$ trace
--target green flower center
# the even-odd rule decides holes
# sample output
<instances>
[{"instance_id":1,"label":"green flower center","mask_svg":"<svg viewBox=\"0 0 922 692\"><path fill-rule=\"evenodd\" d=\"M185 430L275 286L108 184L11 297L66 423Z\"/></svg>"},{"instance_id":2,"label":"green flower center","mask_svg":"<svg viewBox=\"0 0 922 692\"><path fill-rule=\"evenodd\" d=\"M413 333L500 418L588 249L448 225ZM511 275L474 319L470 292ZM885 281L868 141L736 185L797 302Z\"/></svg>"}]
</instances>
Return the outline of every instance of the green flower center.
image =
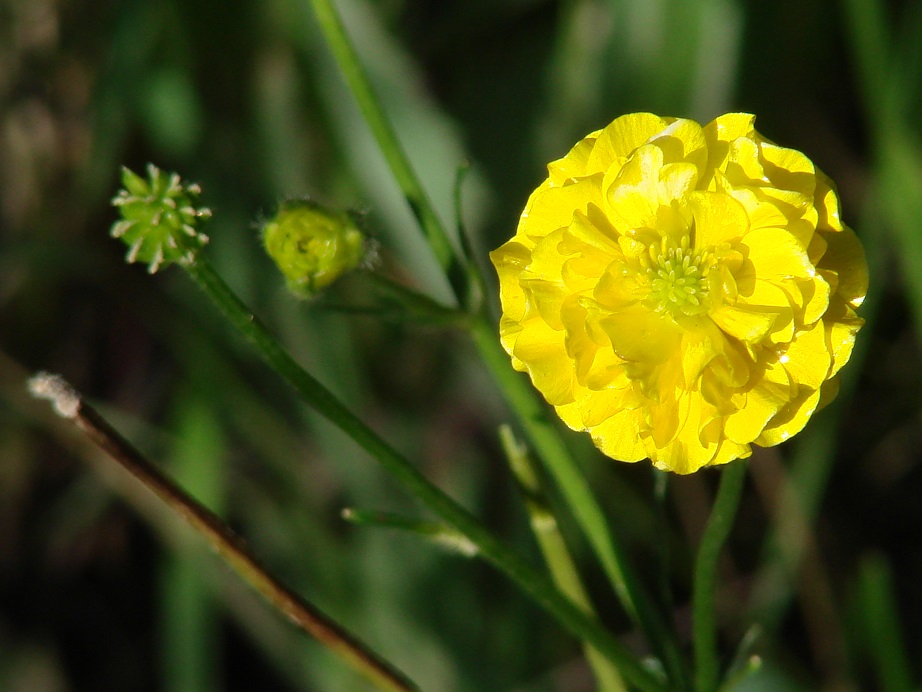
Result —
<instances>
[{"instance_id":1,"label":"green flower center","mask_svg":"<svg viewBox=\"0 0 922 692\"><path fill-rule=\"evenodd\" d=\"M664 238L659 247L650 245L649 260L645 257L642 261L647 281L648 294L646 300L648 306L653 310L674 314L696 315L705 312L708 308L708 287L707 274L714 261L710 252L691 248L689 236L684 236L679 244Z\"/></svg>"}]
</instances>

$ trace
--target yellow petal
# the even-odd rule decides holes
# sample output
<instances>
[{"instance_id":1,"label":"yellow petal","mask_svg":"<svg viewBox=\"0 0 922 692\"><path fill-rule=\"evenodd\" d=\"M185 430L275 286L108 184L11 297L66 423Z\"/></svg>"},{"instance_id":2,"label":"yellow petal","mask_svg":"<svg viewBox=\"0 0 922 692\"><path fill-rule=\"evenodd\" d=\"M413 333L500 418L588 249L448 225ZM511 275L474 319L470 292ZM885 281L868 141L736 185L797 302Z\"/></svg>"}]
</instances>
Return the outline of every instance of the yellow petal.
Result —
<instances>
[{"instance_id":1,"label":"yellow petal","mask_svg":"<svg viewBox=\"0 0 922 692\"><path fill-rule=\"evenodd\" d=\"M616 413L589 431L596 446L605 454L614 459L627 462L635 462L646 458L647 454L640 438L641 416L637 409L625 409Z\"/></svg>"},{"instance_id":2,"label":"yellow petal","mask_svg":"<svg viewBox=\"0 0 922 692\"><path fill-rule=\"evenodd\" d=\"M634 306L615 312L600 320L600 325L611 340L613 351L624 361L662 363L675 353L680 341L681 333L676 325L668 318L640 306Z\"/></svg>"},{"instance_id":3,"label":"yellow petal","mask_svg":"<svg viewBox=\"0 0 922 692\"><path fill-rule=\"evenodd\" d=\"M584 429L591 429L600 425L621 411L631 408L636 408L636 404L632 406L630 400L633 394L630 387L620 389L610 388L602 390L586 392L578 401L580 415Z\"/></svg>"},{"instance_id":4,"label":"yellow petal","mask_svg":"<svg viewBox=\"0 0 922 692\"><path fill-rule=\"evenodd\" d=\"M617 118L599 133L587 163L587 169L596 172L605 172L615 163L620 163L651 137L666 127L666 123L661 117L646 113L636 113Z\"/></svg>"},{"instance_id":5,"label":"yellow petal","mask_svg":"<svg viewBox=\"0 0 922 692\"><path fill-rule=\"evenodd\" d=\"M829 373L829 377L834 376L849 359L854 346L856 335L865 321L858 317L852 308L844 304L838 296L834 296L830 302L830 306L823 319L826 336L826 344L832 356L832 363Z\"/></svg>"},{"instance_id":6,"label":"yellow petal","mask_svg":"<svg viewBox=\"0 0 922 692\"><path fill-rule=\"evenodd\" d=\"M724 173L728 165L730 152L730 143L738 138L750 136L753 132L754 116L748 114L732 113L718 117L703 128L703 133L707 142L708 154L708 163L706 172L702 177L703 189L714 189L716 178L725 178Z\"/></svg>"},{"instance_id":7,"label":"yellow petal","mask_svg":"<svg viewBox=\"0 0 922 692\"><path fill-rule=\"evenodd\" d=\"M707 142L702 128L697 122L687 119L676 119L650 139L650 142L664 150L665 161L691 163L697 168L705 166L707 159Z\"/></svg>"},{"instance_id":8,"label":"yellow petal","mask_svg":"<svg viewBox=\"0 0 922 692\"><path fill-rule=\"evenodd\" d=\"M747 343L754 344L762 340L770 331L776 320L776 313L767 311L755 311L728 305L724 305L710 311L710 318L728 335Z\"/></svg>"},{"instance_id":9,"label":"yellow petal","mask_svg":"<svg viewBox=\"0 0 922 692\"><path fill-rule=\"evenodd\" d=\"M515 357L525 364L535 386L551 404L558 405L569 403L574 400L573 389L575 374L564 344L564 333L552 329L538 317L526 322L515 341L512 351Z\"/></svg>"},{"instance_id":10,"label":"yellow petal","mask_svg":"<svg viewBox=\"0 0 922 692\"><path fill-rule=\"evenodd\" d=\"M679 369L668 364L656 369L656 397L644 402L644 417L646 425L644 436L647 440L646 446L652 460L656 454L651 451L650 443L658 450L669 446L675 439L687 421L692 400L677 389L679 378L675 376Z\"/></svg>"},{"instance_id":11,"label":"yellow petal","mask_svg":"<svg viewBox=\"0 0 922 692\"><path fill-rule=\"evenodd\" d=\"M588 311L576 301L570 300L564 302L561 316L566 328L565 347L574 364L576 381L582 386L597 390L613 386L625 388L628 384L621 359L616 356L608 343L603 348L593 339L587 323Z\"/></svg>"},{"instance_id":12,"label":"yellow petal","mask_svg":"<svg viewBox=\"0 0 922 692\"><path fill-rule=\"evenodd\" d=\"M521 217L517 233L518 239L524 243L528 240L535 243L553 232L570 225L576 209L584 212L590 203L600 203L599 181L592 178L586 178L576 183L560 187L541 186L530 198L528 204Z\"/></svg>"},{"instance_id":13,"label":"yellow petal","mask_svg":"<svg viewBox=\"0 0 922 692\"><path fill-rule=\"evenodd\" d=\"M714 192L703 192L699 191L688 194L688 203L694 216L695 226L695 247L705 248L727 242L735 242L749 232L749 220L745 209L742 204L727 195Z\"/></svg>"},{"instance_id":14,"label":"yellow petal","mask_svg":"<svg viewBox=\"0 0 922 692\"><path fill-rule=\"evenodd\" d=\"M853 307L859 307L864 300L868 287L868 272L865 254L862 246L853 231L847 227L843 227L842 231L834 233L825 233L821 234L829 245L818 266L836 271L838 275L838 286L836 292L843 300Z\"/></svg>"},{"instance_id":15,"label":"yellow petal","mask_svg":"<svg viewBox=\"0 0 922 692\"><path fill-rule=\"evenodd\" d=\"M758 145L754 140L742 137L730 142L725 172L726 179L732 184L736 186L759 184L769 182L760 161Z\"/></svg>"},{"instance_id":16,"label":"yellow petal","mask_svg":"<svg viewBox=\"0 0 922 692\"><path fill-rule=\"evenodd\" d=\"M778 362L769 362L761 365L760 371L752 376L753 384L745 392L745 405L736 412L727 417L725 424L725 432L728 438L739 444L747 444L756 439L769 421L790 401L792 394L790 379L784 368Z\"/></svg>"},{"instance_id":17,"label":"yellow petal","mask_svg":"<svg viewBox=\"0 0 922 692\"><path fill-rule=\"evenodd\" d=\"M618 234L604 218L602 223L598 223L594 220L599 218L599 208L592 204L588 206L592 217L579 210L575 211L571 221L567 228L567 233L562 240L561 251L568 254L578 251L607 255L622 255L618 242Z\"/></svg>"},{"instance_id":18,"label":"yellow petal","mask_svg":"<svg viewBox=\"0 0 922 692\"><path fill-rule=\"evenodd\" d=\"M830 285L818 274L810 281L801 281L797 283L802 294L803 302L801 321L804 324L812 323L820 319L828 308L830 295Z\"/></svg>"},{"instance_id":19,"label":"yellow petal","mask_svg":"<svg viewBox=\"0 0 922 692\"><path fill-rule=\"evenodd\" d=\"M841 231L844 227L840 217L839 201L833 182L818 169L816 187L814 193L815 205L819 213L817 228L823 230Z\"/></svg>"},{"instance_id":20,"label":"yellow petal","mask_svg":"<svg viewBox=\"0 0 922 692\"><path fill-rule=\"evenodd\" d=\"M526 298L518 280L519 276L531 259L530 250L516 240L512 240L490 253L490 258L496 269L500 280L500 297L504 315L511 321L515 321L523 319L526 313Z\"/></svg>"},{"instance_id":21,"label":"yellow petal","mask_svg":"<svg viewBox=\"0 0 922 692\"><path fill-rule=\"evenodd\" d=\"M823 383L820 392L820 399L816 411L820 411L831 403L837 398L840 388L840 382L838 377L834 377Z\"/></svg>"},{"instance_id":22,"label":"yellow petal","mask_svg":"<svg viewBox=\"0 0 922 692\"><path fill-rule=\"evenodd\" d=\"M808 255L811 262L815 265L819 264L827 249L828 244L824 238L823 233L817 232L812 235L808 248Z\"/></svg>"},{"instance_id":23,"label":"yellow petal","mask_svg":"<svg viewBox=\"0 0 922 692\"><path fill-rule=\"evenodd\" d=\"M814 389L818 389L827 377L832 363L831 356L826 343L825 328L823 322L817 322L810 328L797 334L793 340L787 346L780 358L780 362L787 371L793 382Z\"/></svg>"},{"instance_id":24,"label":"yellow petal","mask_svg":"<svg viewBox=\"0 0 922 692\"><path fill-rule=\"evenodd\" d=\"M702 420L705 414L703 398L689 393L678 402L681 409L687 408L686 414L674 439L668 444L662 447L656 447L650 456L654 464L659 468L682 474L692 473L711 463L718 451L718 443L702 441L700 433Z\"/></svg>"},{"instance_id":25,"label":"yellow petal","mask_svg":"<svg viewBox=\"0 0 922 692\"><path fill-rule=\"evenodd\" d=\"M656 213L659 206L659 174L663 164L663 154L661 149L652 145L646 145L636 150L621 169L611 169L603 179L602 187L606 202L605 209L617 230L622 233L639 228L651 228L655 227Z\"/></svg>"},{"instance_id":26,"label":"yellow petal","mask_svg":"<svg viewBox=\"0 0 922 692\"><path fill-rule=\"evenodd\" d=\"M820 390L803 389L796 398L776 415L755 442L762 446L773 446L779 444L795 434L801 431L816 409L820 396Z\"/></svg>"},{"instance_id":27,"label":"yellow petal","mask_svg":"<svg viewBox=\"0 0 922 692\"><path fill-rule=\"evenodd\" d=\"M709 465L713 466L725 464L738 459L748 458L752 454L750 444L739 444L725 438L720 444L717 452Z\"/></svg>"},{"instance_id":28,"label":"yellow petal","mask_svg":"<svg viewBox=\"0 0 922 692\"><path fill-rule=\"evenodd\" d=\"M744 113L727 113L716 118L704 128L706 135L710 134L716 141L730 142L741 137L749 137L754 131L755 115Z\"/></svg>"},{"instance_id":29,"label":"yellow petal","mask_svg":"<svg viewBox=\"0 0 922 692\"><path fill-rule=\"evenodd\" d=\"M801 152L765 142L761 144L760 151L764 170L772 185L783 190L797 191L812 197L816 186L816 174L814 164Z\"/></svg>"},{"instance_id":30,"label":"yellow petal","mask_svg":"<svg viewBox=\"0 0 922 692\"><path fill-rule=\"evenodd\" d=\"M761 228L752 231L742 238L740 245L748 250L748 259L755 267L756 276L761 279L777 282L790 278L813 278L815 271L806 251L791 233L779 228Z\"/></svg>"},{"instance_id":31,"label":"yellow petal","mask_svg":"<svg viewBox=\"0 0 922 692\"><path fill-rule=\"evenodd\" d=\"M568 182L573 182L577 179L591 174L587 166L588 160L600 131L589 134L579 142L562 158L548 164L549 179L556 185L563 185Z\"/></svg>"},{"instance_id":32,"label":"yellow petal","mask_svg":"<svg viewBox=\"0 0 922 692\"><path fill-rule=\"evenodd\" d=\"M711 317L725 332L752 344L752 337L760 333L762 337L769 335L774 342L789 340L793 334L793 311L788 296L781 288L770 282L757 279L747 284L738 283L739 294L736 305L732 307L722 307L712 311Z\"/></svg>"}]
</instances>

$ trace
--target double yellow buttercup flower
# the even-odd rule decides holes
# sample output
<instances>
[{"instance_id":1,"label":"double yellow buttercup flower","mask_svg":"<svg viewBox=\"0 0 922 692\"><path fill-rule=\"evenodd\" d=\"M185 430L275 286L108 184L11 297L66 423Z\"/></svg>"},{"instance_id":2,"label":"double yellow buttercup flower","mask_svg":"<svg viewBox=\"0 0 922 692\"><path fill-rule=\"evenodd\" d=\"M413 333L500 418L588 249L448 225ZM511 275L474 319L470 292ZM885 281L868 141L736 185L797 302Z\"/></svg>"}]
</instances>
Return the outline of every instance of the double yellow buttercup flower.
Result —
<instances>
[{"instance_id":1,"label":"double yellow buttercup flower","mask_svg":"<svg viewBox=\"0 0 922 692\"><path fill-rule=\"evenodd\" d=\"M726 114L703 127L690 120L631 113L581 140L565 157L548 165L549 178L531 194L514 238L490 254L499 274L502 306L501 339L516 368L525 372L570 428L589 431L596 445L609 457L629 462L649 458L657 467L685 474L751 454L751 443L773 446L801 430L813 413L835 395L837 374L849 357L862 320L854 313L866 294L868 276L863 250L854 233L840 221L837 195L830 180L802 153L772 144L754 130L754 115Z\"/></svg>"}]
</instances>

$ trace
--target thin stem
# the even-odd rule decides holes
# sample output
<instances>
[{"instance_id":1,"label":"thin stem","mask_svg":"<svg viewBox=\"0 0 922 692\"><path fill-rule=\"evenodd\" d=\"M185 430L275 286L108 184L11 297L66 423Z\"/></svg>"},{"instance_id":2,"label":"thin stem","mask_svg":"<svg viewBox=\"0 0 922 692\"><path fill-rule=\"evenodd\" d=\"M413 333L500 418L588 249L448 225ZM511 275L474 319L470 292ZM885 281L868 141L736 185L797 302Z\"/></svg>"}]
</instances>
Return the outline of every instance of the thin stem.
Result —
<instances>
[{"instance_id":1,"label":"thin stem","mask_svg":"<svg viewBox=\"0 0 922 692\"><path fill-rule=\"evenodd\" d=\"M428 480L403 456L380 437L317 380L296 363L203 258L199 255L195 262L184 267L233 325L256 346L258 352L273 369L294 387L306 402L349 436L372 456L410 494L476 545L479 553L493 564L575 636L589 642L617 665L627 679L640 689L657 690L660 686L647 670L594 619L590 618L556 589L550 581L527 562L500 542L470 513Z\"/></svg>"},{"instance_id":2,"label":"thin stem","mask_svg":"<svg viewBox=\"0 0 922 692\"><path fill-rule=\"evenodd\" d=\"M409 160L380 104L367 75L360 62L338 14L331 0L311 0L316 17L346 81L393 174L439 263L446 275L460 305L465 305L468 291L468 275L458 257L443 224L425 190L414 172Z\"/></svg>"},{"instance_id":3,"label":"thin stem","mask_svg":"<svg viewBox=\"0 0 922 692\"><path fill-rule=\"evenodd\" d=\"M510 428L504 425L500 429L500 437L505 453L523 496L533 532L553 578L559 588L588 614L595 616L592 605L548 501L539 471L525 448L515 438ZM600 692L623 692L626 688L617 669L594 648L584 643L584 650L598 682Z\"/></svg>"},{"instance_id":4,"label":"thin stem","mask_svg":"<svg viewBox=\"0 0 922 692\"><path fill-rule=\"evenodd\" d=\"M315 638L381 689L405 692L418 689L406 676L315 607L288 589L264 569L222 520L192 497L142 455L73 389L59 377L41 373L29 381L30 389L37 396L51 400L59 414L73 422L81 431L124 469L152 492L191 527L253 588L257 591L276 609L298 627Z\"/></svg>"},{"instance_id":5,"label":"thin stem","mask_svg":"<svg viewBox=\"0 0 922 692\"><path fill-rule=\"evenodd\" d=\"M720 485L711 515L702 537L696 560L693 590L693 640L695 667L695 692L713 692L718 687L719 663L715 601L718 564L723 546L732 528L741 496L746 474L746 461L738 460L726 465L721 471Z\"/></svg>"}]
</instances>

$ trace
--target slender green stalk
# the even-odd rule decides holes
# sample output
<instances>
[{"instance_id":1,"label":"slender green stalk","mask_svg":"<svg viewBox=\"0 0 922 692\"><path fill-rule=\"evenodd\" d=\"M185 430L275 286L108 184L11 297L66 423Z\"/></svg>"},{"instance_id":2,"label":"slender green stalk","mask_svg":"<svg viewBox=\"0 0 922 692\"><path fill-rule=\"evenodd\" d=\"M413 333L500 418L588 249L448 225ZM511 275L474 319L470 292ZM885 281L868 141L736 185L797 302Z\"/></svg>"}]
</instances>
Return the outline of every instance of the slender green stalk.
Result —
<instances>
[{"instance_id":1,"label":"slender green stalk","mask_svg":"<svg viewBox=\"0 0 922 692\"><path fill-rule=\"evenodd\" d=\"M339 16L331 0L311 0L316 17L345 79L394 176L436 257L461 305L465 305L468 288L467 271L459 260L448 234L429 197L415 174L408 158L399 142L391 124L380 105L367 75L360 63Z\"/></svg>"},{"instance_id":2,"label":"slender green stalk","mask_svg":"<svg viewBox=\"0 0 922 692\"><path fill-rule=\"evenodd\" d=\"M301 629L311 635L375 684L379 689L403 692L418 689L407 677L312 605L289 590L265 570L221 519L191 496L150 462L60 377L42 373L29 380L30 389L35 396L50 400L59 414L73 422L88 438L102 449L126 471L153 493L194 530L253 588L257 591L280 613Z\"/></svg>"},{"instance_id":3,"label":"slender green stalk","mask_svg":"<svg viewBox=\"0 0 922 692\"><path fill-rule=\"evenodd\" d=\"M476 518L423 476L410 462L373 431L318 381L295 362L204 259L200 256L183 267L234 326L255 345L259 354L272 368L295 388L305 401L349 436L366 451L413 496L476 545L479 553L493 564L575 636L590 643L617 665L626 679L640 689L657 691L661 687L648 671L594 619L590 618L556 589L550 581L527 562L496 539Z\"/></svg>"},{"instance_id":4,"label":"slender green stalk","mask_svg":"<svg viewBox=\"0 0 922 692\"><path fill-rule=\"evenodd\" d=\"M720 554L733 525L743 488L747 468L745 460L737 460L726 465L721 471L720 485L711 515L703 535L696 559L693 590L693 638L695 669L695 692L712 692L717 689L719 676L719 661L715 602L718 565Z\"/></svg>"},{"instance_id":5,"label":"slender green stalk","mask_svg":"<svg viewBox=\"0 0 922 692\"><path fill-rule=\"evenodd\" d=\"M571 510L594 550L626 611L645 631L653 647L658 650L674 681L684 679L682 659L675 636L641 588L622 549L611 532L604 515L575 460L564 445L557 430L546 417L546 407L523 379L511 369L509 359L499 345L496 325L483 308L472 317L470 332L481 356L528 435L534 447L562 489ZM342 73L438 260L447 274L460 305L467 305L470 286L483 285L472 262L465 268L455 253L444 227L407 158L374 91L331 0L311 0L318 21Z\"/></svg>"},{"instance_id":6,"label":"slender green stalk","mask_svg":"<svg viewBox=\"0 0 922 692\"><path fill-rule=\"evenodd\" d=\"M524 497L532 529L555 583L570 598L588 614L595 616L591 602L567 547L545 493L540 474L528 452L515 438L510 428L504 425L500 429L500 439L509 463ZM617 669L594 648L584 643L584 650L598 682L600 692L623 692L626 688Z\"/></svg>"}]
</instances>

